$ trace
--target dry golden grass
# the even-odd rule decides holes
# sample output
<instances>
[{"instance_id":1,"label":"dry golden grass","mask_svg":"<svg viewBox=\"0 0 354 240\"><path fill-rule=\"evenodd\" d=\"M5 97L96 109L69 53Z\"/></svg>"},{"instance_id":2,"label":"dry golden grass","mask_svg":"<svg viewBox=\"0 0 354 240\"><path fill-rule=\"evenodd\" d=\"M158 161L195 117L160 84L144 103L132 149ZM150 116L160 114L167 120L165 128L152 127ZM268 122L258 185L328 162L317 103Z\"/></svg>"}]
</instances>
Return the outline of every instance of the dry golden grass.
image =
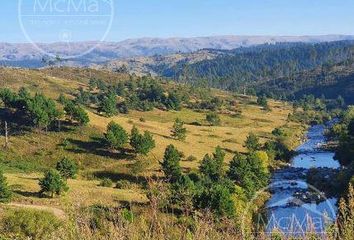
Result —
<instances>
[{"instance_id":1,"label":"dry golden grass","mask_svg":"<svg viewBox=\"0 0 354 240\"><path fill-rule=\"evenodd\" d=\"M42 93L52 98L57 99L60 93L67 94L71 94L76 91L79 87L85 86L83 83L72 79L66 79L57 77L53 77L46 74L39 70L20 69L4 68L0 68L0 73L1 79L0 84L0 88L10 88L13 90L17 90L23 87L27 87L30 91Z\"/></svg>"},{"instance_id":2,"label":"dry golden grass","mask_svg":"<svg viewBox=\"0 0 354 240\"><path fill-rule=\"evenodd\" d=\"M152 153L152 157L158 159L162 159L164 150L168 144L173 144L187 156L193 155L200 161L205 154L213 152L216 146L221 146L227 153L226 157L227 161L231 159L235 151L245 152L243 144L250 132L253 132L261 137L263 141L271 137L271 133L274 128L282 126L286 123L287 116L290 112L290 107L279 102L272 102L271 106L273 110L270 112L265 112L259 106L251 105L241 104L242 114L241 118L234 118L228 115L221 115L222 122L221 126L203 126L185 125L188 131L186 141L181 141L175 140L170 137L173 122L177 117L188 123L196 121L203 121L205 118L205 113L200 113L185 109L179 112L170 111L166 112L159 110L155 110L151 112L139 112L133 111L127 115L121 115L110 118L103 117L89 111L90 121L91 125L105 132L107 124L111 121L117 122L121 125L129 132L134 124L141 130L146 130L151 132L154 136L157 146ZM182 167L195 168L198 166L198 162L189 162L183 161ZM146 122L141 122L139 118L144 118Z\"/></svg>"},{"instance_id":3,"label":"dry golden grass","mask_svg":"<svg viewBox=\"0 0 354 240\"><path fill-rule=\"evenodd\" d=\"M190 125L195 121L205 123L205 114L187 109L178 112L172 111L167 112L156 109L150 112L142 112L132 111L127 115L122 114L108 119L89 110L90 126L64 132L55 132L41 133L33 132L15 136L10 135L10 148L0 152L0 165L4 165L9 183L18 191L14 201L21 204L28 204L53 207L66 210L72 206L88 206L93 204L116 205L119 201L146 202L147 198L141 188L127 190L99 187L96 172L105 173L98 177L113 176L115 180L126 179L131 176L129 167L133 164L135 159L125 158L106 149L100 149L98 142L103 136L107 125L111 120L121 124L128 132L134 124L142 131L146 130L152 133L156 142L156 148L146 157L140 157L150 163L141 175L150 176L154 174L161 175L159 163L162 158L166 145L173 144L187 157L193 155L198 160L190 161L182 161L181 165L185 168L196 169L205 154L213 152L216 146L221 146L226 152L226 162L231 161L235 151L245 152L243 144L248 134L252 132L260 136L263 142L271 137L272 130L285 124L293 130L290 144L295 142L300 126L292 123L287 123L287 116L292 110L291 106L281 102L270 101L271 112L264 111L255 104L256 99L251 97L237 96L232 96L222 91L214 91L219 97L237 100L237 109L242 111L242 116L236 117L226 114L220 114L222 124L218 127ZM71 95L80 87L86 87L90 78L103 79L108 82L116 82L128 76L93 70L69 68L58 68L39 70L13 69L0 68L1 83L0 88L7 87L16 90L23 86L27 87L33 92L42 92L48 96L56 99L60 93ZM42 176L41 171L48 168L55 167L56 162L65 156L74 159L80 164L80 177L76 180L69 180L70 191L59 199L40 198L35 194L39 191L38 178ZM178 141L170 137L173 123L176 118L180 118L185 122L188 133L185 141ZM69 147L60 146L66 138L70 143ZM83 176L93 176L93 180L89 180ZM5 140L0 136L0 144Z\"/></svg>"},{"instance_id":4,"label":"dry golden grass","mask_svg":"<svg viewBox=\"0 0 354 240\"><path fill-rule=\"evenodd\" d=\"M13 201L17 203L53 207L61 209L66 209L71 207L71 205L86 207L95 204L100 204L110 206L114 206L119 202L127 202L144 203L148 201L145 195L141 190L137 189L132 190L118 189L111 187L103 187L99 186L100 181L92 180L91 181L80 179L68 180L69 191L59 198L40 198L38 194L40 188L37 181L43 176L37 173L29 174L13 173L15 174L5 174L9 183L15 191L15 197Z\"/></svg>"}]
</instances>

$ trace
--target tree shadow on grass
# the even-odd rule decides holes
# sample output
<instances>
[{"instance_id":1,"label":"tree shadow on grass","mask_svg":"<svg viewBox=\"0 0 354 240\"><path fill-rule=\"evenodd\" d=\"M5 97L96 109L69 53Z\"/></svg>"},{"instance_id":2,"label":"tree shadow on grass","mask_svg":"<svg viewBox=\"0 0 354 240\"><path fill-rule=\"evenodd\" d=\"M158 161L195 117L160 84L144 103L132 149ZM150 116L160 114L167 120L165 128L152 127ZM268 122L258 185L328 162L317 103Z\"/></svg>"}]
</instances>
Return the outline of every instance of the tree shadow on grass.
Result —
<instances>
[{"instance_id":1,"label":"tree shadow on grass","mask_svg":"<svg viewBox=\"0 0 354 240\"><path fill-rule=\"evenodd\" d=\"M113 181L117 181L124 180L128 181L132 183L141 184L143 185L147 183L147 181L145 177L139 176L134 176L130 174L124 173L119 173L111 171L98 171L93 173L94 177L101 179L103 179L107 178L112 180Z\"/></svg>"},{"instance_id":2,"label":"tree shadow on grass","mask_svg":"<svg viewBox=\"0 0 354 240\"><path fill-rule=\"evenodd\" d=\"M148 179L146 177L142 176L134 176L130 174L126 173L121 173L110 171L97 171L93 173L94 177L101 179L108 178L112 180L113 181L117 181L124 180L128 181L132 183L139 184L143 186L147 184L148 183ZM154 177L150 177L154 180L160 180L161 178L157 176L152 176Z\"/></svg>"},{"instance_id":3,"label":"tree shadow on grass","mask_svg":"<svg viewBox=\"0 0 354 240\"><path fill-rule=\"evenodd\" d=\"M14 193L22 196L25 197L32 198L30 197L35 198L41 198L44 196L40 193L38 192L32 192L21 190L13 190Z\"/></svg>"},{"instance_id":4,"label":"tree shadow on grass","mask_svg":"<svg viewBox=\"0 0 354 240\"><path fill-rule=\"evenodd\" d=\"M11 136L16 136L23 135L32 129L29 126L30 123L23 112L14 112L8 109L4 108L0 108L0 122L2 126L1 127L1 133L2 135L4 130L3 127L3 123L6 121L8 125L9 134L13 135Z\"/></svg>"},{"instance_id":5,"label":"tree shadow on grass","mask_svg":"<svg viewBox=\"0 0 354 240\"><path fill-rule=\"evenodd\" d=\"M233 154L239 153L237 151L229 149L230 148L223 148L221 149L228 153Z\"/></svg>"},{"instance_id":6,"label":"tree shadow on grass","mask_svg":"<svg viewBox=\"0 0 354 240\"><path fill-rule=\"evenodd\" d=\"M74 139L67 139L70 143L70 144L74 145L74 148L65 149L74 153L89 153L100 156L113 158L118 159L127 159L129 160L134 159L135 155L132 151L128 149L124 149L118 152L110 151L107 147L104 141L104 139L97 137L91 137L89 141L85 141Z\"/></svg>"},{"instance_id":7,"label":"tree shadow on grass","mask_svg":"<svg viewBox=\"0 0 354 240\"><path fill-rule=\"evenodd\" d=\"M167 136L162 134L156 133L152 133L155 135L162 137L166 139L174 140L176 139L170 136Z\"/></svg>"}]
</instances>

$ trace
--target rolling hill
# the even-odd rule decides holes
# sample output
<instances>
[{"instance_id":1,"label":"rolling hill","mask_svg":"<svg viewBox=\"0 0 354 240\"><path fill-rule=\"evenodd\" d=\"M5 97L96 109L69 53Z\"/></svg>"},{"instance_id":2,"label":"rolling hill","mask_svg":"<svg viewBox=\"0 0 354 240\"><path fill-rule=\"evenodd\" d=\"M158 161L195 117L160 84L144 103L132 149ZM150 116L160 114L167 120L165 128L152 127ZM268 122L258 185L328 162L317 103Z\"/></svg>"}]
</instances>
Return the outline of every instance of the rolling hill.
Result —
<instances>
[{"instance_id":1,"label":"rolling hill","mask_svg":"<svg viewBox=\"0 0 354 240\"><path fill-rule=\"evenodd\" d=\"M348 103L354 103L353 77L352 78L353 67L352 63L354 50L354 41L341 41L337 42L309 44L303 43L289 43L267 44L246 48L241 48L230 50L223 50L205 49L193 53L177 54L162 56L145 57L111 61L102 67L113 70L125 67L131 72L140 75L149 74L167 77L178 82L185 82L197 85L201 84L218 88L242 92L245 88L254 93L264 93L274 97L283 97L298 98L305 94L323 95L329 98L335 98L339 95L343 95Z\"/></svg>"},{"instance_id":2,"label":"rolling hill","mask_svg":"<svg viewBox=\"0 0 354 240\"><path fill-rule=\"evenodd\" d=\"M44 51L58 56L79 55L89 49L95 47L93 51L83 56L61 63L70 66L86 66L92 64L100 64L111 60L118 59L141 56L167 55L177 53L188 53L207 48L228 50L243 47L253 46L268 43L273 44L279 42L302 42L307 43L326 42L344 40L353 40L354 36L336 35L327 35L325 36L285 36L281 37L273 36L224 36L206 37L184 38L169 38L165 39L157 38L152 38L130 39L119 42L86 42L64 43L38 43L37 46ZM27 43L0 43L0 65L6 66L23 67L29 67L34 68L43 66L42 58L47 57L31 44Z\"/></svg>"}]
</instances>

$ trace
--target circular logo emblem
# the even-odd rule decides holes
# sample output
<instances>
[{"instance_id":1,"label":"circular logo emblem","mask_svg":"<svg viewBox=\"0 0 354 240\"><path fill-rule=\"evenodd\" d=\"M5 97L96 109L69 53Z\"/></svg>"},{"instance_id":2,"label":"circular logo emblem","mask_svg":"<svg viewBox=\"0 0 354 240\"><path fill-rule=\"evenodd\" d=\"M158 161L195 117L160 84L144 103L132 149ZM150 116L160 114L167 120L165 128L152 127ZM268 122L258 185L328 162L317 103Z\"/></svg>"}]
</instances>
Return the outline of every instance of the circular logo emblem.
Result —
<instances>
[{"instance_id":1,"label":"circular logo emblem","mask_svg":"<svg viewBox=\"0 0 354 240\"><path fill-rule=\"evenodd\" d=\"M304 236L308 233L326 234L326 228L336 220L336 198L327 198L324 193L305 182L300 180L286 180L284 181L277 181L272 183L265 188L259 191L247 205L242 215L241 222L241 229L244 236L249 235L256 236L265 232L267 234L280 233L286 236L296 236L294 237ZM268 192L272 193L272 197L267 202L264 209L259 212L254 212L254 204L258 202L259 198ZM253 218L253 225L250 230L249 223L249 218Z\"/></svg>"},{"instance_id":2,"label":"circular logo emblem","mask_svg":"<svg viewBox=\"0 0 354 240\"><path fill-rule=\"evenodd\" d=\"M24 35L31 44L39 51L43 54L54 58L67 59L77 58L87 54L94 50L107 36L111 28L114 16L114 7L113 0L19 0L18 5L18 16L20 25ZM82 41L83 36L90 39L94 39L94 42L87 42L84 44L74 44L74 42ZM43 41L57 43L55 44L41 44Z\"/></svg>"}]
</instances>

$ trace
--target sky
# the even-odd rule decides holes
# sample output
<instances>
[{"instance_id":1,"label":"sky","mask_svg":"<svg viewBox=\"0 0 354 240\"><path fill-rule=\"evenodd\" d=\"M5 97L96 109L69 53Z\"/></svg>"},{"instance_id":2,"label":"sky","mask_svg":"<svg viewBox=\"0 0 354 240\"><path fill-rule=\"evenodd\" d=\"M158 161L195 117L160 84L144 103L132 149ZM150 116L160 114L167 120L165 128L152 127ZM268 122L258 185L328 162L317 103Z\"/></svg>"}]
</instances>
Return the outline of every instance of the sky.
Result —
<instances>
[{"instance_id":1,"label":"sky","mask_svg":"<svg viewBox=\"0 0 354 240\"><path fill-rule=\"evenodd\" d=\"M113 0L112 8L100 7L97 16L92 13L90 17L78 15L88 10L77 10L77 16L73 16L62 4L85 1L88 6L94 1L98 1L100 6L111 0L1 0L0 7L0 42L52 42L64 40L77 41L99 40L114 41L119 41L131 38L152 37L186 37L228 35L316 35L337 34L354 35L354 0ZM38 16L38 12L33 13L33 5L41 1L42 7L48 2L58 7L54 12L47 9L41 13L51 13L44 16ZM88 25L73 24L63 21L83 18L93 20L102 20L100 25L92 22ZM47 20L54 20L58 21L50 25ZM37 20L34 25L33 20Z\"/></svg>"}]
</instances>

